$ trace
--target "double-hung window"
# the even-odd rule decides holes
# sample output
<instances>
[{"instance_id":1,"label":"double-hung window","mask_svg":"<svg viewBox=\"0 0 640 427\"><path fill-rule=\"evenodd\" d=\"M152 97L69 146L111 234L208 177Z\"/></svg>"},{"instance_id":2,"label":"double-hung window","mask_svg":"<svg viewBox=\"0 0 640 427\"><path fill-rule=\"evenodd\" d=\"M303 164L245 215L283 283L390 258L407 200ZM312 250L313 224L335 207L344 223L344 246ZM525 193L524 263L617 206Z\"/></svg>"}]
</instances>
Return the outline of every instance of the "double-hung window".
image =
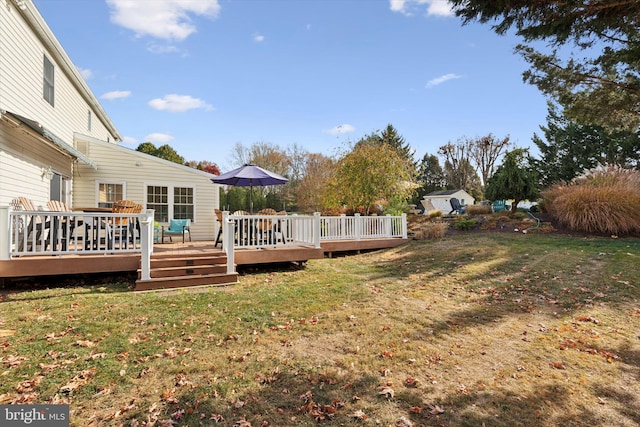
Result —
<instances>
[{"instance_id":1,"label":"double-hung window","mask_svg":"<svg viewBox=\"0 0 640 427\"><path fill-rule=\"evenodd\" d=\"M55 69L53 64L45 54L44 58L43 73L43 98L52 106L54 106L54 79Z\"/></svg>"},{"instance_id":2,"label":"double-hung window","mask_svg":"<svg viewBox=\"0 0 640 427\"><path fill-rule=\"evenodd\" d=\"M99 196L98 205L100 207L104 207L108 208L112 207L113 203L119 200L124 200L124 185L121 183L98 183L98 192Z\"/></svg>"},{"instance_id":3,"label":"double-hung window","mask_svg":"<svg viewBox=\"0 0 640 427\"><path fill-rule=\"evenodd\" d=\"M151 186L147 186L147 198L146 203L147 209L155 209L155 220L159 222L167 222L171 219L190 219L195 222L194 207L194 187L187 187Z\"/></svg>"}]
</instances>

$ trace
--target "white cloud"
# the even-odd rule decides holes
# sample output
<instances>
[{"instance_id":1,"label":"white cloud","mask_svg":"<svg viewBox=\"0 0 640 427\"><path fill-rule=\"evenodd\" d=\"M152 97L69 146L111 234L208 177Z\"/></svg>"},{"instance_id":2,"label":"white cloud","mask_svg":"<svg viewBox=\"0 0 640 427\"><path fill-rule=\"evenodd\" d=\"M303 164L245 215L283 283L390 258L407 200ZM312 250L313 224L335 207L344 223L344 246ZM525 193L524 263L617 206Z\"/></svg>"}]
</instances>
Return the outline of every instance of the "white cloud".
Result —
<instances>
[{"instance_id":1,"label":"white cloud","mask_svg":"<svg viewBox=\"0 0 640 427\"><path fill-rule=\"evenodd\" d=\"M92 71L89 69L85 69L78 67L77 68L77 69L85 81L91 79L93 75Z\"/></svg>"},{"instance_id":2,"label":"white cloud","mask_svg":"<svg viewBox=\"0 0 640 427\"><path fill-rule=\"evenodd\" d=\"M219 0L106 0L110 10L110 17L112 22L135 32L138 37L147 36L168 40L182 41L197 30L191 19L192 16L216 17L220 10Z\"/></svg>"},{"instance_id":3,"label":"white cloud","mask_svg":"<svg viewBox=\"0 0 640 427\"><path fill-rule=\"evenodd\" d=\"M339 135L353 132L355 131L355 127L349 124L342 124L330 129L323 130L324 133L327 133L333 135Z\"/></svg>"},{"instance_id":4,"label":"white cloud","mask_svg":"<svg viewBox=\"0 0 640 427\"><path fill-rule=\"evenodd\" d=\"M160 110L174 112L184 112L193 109L213 110L212 106L208 104L203 100L186 95L169 94L164 96L163 98L157 98L149 101L148 105L155 109Z\"/></svg>"},{"instance_id":5,"label":"white cloud","mask_svg":"<svg viewBox=\"0 0 640 427\"><path fill-rule=\"evenodd\" d=\"M112 91L104 94L100 96L101 99L112 100L126 98L130 96L131 96L131 91Z\"/></svg>"},{"instance_id":6,"label":"white cloud","mask_svg":"<svg viewBox=\"0 0 640 427\"><path fill-rule=\"evenodd\" d=\"M265 40L265 36L264 35L256 34L255 36L254 34L253 40L256 42L263 42Z\"/></svg>"},{"instance_id":7,"label":"white cloud","mask_svg":"<svg viewBox=\"0 0 640 427\"><path fill-rule=\"evenodd\" d=\"M412 15L412 9L420 9L426 5L426 14L429 16L453 16L453 12L451 4L446 0L389 0L391 11L401 13L408 16Z\"/></svg>"},{"instance_id":8,"label":"white cloud","mask_svg":"<svg viewBox=\"0 0 640 427\"><path fill-rule=\"evenodd\" d=\"M151 133L144 138L145 142L160 143L166 143L174 139L174 137L168 134L160 133Z\"/></svg>"},{"instance_id":9,"label":"white cloud","mask_svg":"<svg viewBox=\"0 0 640 427\"><path fill-rule=\"evenodd\" d=\"M152 53L157 54L174 53L179 52L179 49L175 46L170 44L162 45L164 44L153 43L149 43L146 49Z\"/></svg>"},{"instance_id":10,"label":"white cloud","mask_svg":"<svg viewBox=\"0 0 640 427\"><path fill-rule=\"evenodd\" d=\"M453 79L458 79L462 77L462 76L453 73L449 73L430 80L426 83L426 88L430 88L436 86L437 86L446 82Z\"/></svg>"}]
</instances>

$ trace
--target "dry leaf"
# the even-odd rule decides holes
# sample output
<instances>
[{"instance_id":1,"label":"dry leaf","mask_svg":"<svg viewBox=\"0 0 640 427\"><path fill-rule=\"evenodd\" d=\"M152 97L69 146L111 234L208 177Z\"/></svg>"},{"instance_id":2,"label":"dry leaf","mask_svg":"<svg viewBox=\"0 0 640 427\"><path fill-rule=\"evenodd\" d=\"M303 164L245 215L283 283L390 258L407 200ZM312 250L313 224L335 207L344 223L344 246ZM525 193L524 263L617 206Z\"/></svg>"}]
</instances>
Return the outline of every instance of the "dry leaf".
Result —
<instances>
[{"instance_id":1,"label":"dry leaf","mask_svg":"<svg viewBox=\"0 0 640 427\"><path fill-rule=\"evenodd\" d=\"M430 413L433 415L437 415L442 414L445 412L444 409L437 405L427 405L428 408Z\"/></svg>"},{"instance_id":2,"label":"dry leaf","mask_svg":"<svg viewBox=\"0 0 640 427\"><path fill-rule=\"evenodd\" d=\"M563 363L561 362L555 361L551 361L550 364L553 368L562 370L566 369Z\"/></svg>"},{"instance_id":3,"label":"dry leaf","mask_svg":"<svg viewBox=\"0 0 640 427\"><path fill-rule=\"evenodd\" d=\"M356 410L352 415L351 413L351 417L354 418L361 420L365 420L369 417L361 410Z\"/></svg>"},{"instance_id":4,"label":"dry leaf","mask_svg":"<svg viewBox=\"0 0 640 427\"><path fill-rule=\"evenodd\" d=\"M390 399L394 398L395 394L394 390L390 387L383 387L379 393L377 394L382 395Z\"/></svg>"}]
</instances>

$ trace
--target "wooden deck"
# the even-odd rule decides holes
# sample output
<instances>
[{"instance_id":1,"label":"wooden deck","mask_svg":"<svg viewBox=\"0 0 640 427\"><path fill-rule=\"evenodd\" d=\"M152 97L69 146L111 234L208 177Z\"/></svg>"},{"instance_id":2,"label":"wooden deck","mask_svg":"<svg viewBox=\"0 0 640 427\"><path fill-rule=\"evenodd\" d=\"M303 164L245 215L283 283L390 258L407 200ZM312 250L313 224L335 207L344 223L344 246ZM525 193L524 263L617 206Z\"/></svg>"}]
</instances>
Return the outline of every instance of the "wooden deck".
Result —
<instances>
[{"instance_id":1,"label":"wooden deck","mask_svg":"<svg viewBox=\"0 0 640 427\"><path fill-rule=\"evenodd\" d=\"M139 271L140 266L140 253L132 254L110 255L101 254L91 255L70 255L18 257L7 261L0 261L0 279L7 278L82 274L129 272ZM313 247L284 247L257 249L236 249L235 254L235 265L252 265L270 263L293 262L304 262L311 259L319 259L337 252L347 252L395 247L407 242L411 239L394 238L382 239L323 241L319 250ZM203 241L199 242L155 244L153 258L174 257L195 257L207 255L213 256L223 253L219 247L214 247L214 241Z\"/></svg>"}]
</instances>

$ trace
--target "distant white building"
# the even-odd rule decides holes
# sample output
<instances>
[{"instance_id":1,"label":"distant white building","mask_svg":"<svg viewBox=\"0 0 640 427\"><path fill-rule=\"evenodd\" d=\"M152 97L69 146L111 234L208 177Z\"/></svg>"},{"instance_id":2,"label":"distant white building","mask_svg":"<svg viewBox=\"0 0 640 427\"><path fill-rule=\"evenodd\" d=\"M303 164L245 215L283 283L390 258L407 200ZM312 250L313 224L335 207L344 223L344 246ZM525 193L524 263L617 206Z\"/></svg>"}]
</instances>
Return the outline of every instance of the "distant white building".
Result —
<instances>
[{"instance_id":1,"label":"distant white building","mask_svg":"<svg viewBox=\"0 0 640 427\"><path fill-rule=\"evenodd\" d=\"M475 198L464 190L442 190L432 192L424 196L421 202L424 208L424 214L428 214L433 211L440 210L443 214L447 214L452 210L450 202L451 198L457 198L462 206L475 204Z\"/></svg>"}]
</instances>

